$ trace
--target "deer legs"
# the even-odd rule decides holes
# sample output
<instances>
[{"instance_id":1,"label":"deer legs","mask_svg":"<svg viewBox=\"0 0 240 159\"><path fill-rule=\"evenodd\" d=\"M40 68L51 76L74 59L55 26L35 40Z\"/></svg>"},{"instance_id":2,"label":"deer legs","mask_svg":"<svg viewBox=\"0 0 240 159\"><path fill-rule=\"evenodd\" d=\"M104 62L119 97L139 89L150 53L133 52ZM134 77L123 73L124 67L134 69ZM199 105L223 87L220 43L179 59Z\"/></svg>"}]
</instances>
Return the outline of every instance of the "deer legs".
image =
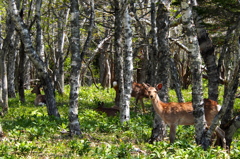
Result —
<instances>
[{"instance_id":1,"label":"deer legs","mask_svg":"<svg viewBox=\"0 0 240 159\"><path fill-rule=\"evenodd\" d=\"M145 108L143 100L143 98L136 97L135 106L136 104L135 108L135 112L137 112L137 107L138 101L139 99L142 107L142 109L145 114Z\"/></svg>"},{"instance_id":2,"label":"deer legs","mask_svg":"<svg viewBox=\"0 0 240 159\"><path fill-rule=\"evenodd\" d=\"M171 126L170 124L170 137L169 135L170 139L170 142L171 144L174 143L176 132L177 125L176 124L172 124Z\"/></svg>"}]
</instances>

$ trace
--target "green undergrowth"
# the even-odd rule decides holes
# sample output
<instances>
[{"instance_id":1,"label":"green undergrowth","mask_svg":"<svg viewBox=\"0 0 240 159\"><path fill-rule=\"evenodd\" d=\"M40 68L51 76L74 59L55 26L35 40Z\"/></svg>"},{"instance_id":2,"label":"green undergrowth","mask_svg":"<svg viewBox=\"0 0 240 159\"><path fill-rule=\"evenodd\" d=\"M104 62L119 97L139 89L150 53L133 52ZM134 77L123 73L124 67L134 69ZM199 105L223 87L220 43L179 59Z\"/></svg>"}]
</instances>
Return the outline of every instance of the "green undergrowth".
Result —
<instances>
[{"instance_id":1,"label":"green undergrowth","mask_svg":"<svg viewBox=\"0 0 240 159\"><path fill-rule=\"evenodd\" d=\"M143 99L147 109L147 113L142 113L140 105L137 108L137 112L134 111L135 109L134 99L131 99L131 118L129 122L121 125L118 116L108 117L104 114L95 111L99 102L104 102L105 107L110 107L114 106L115 93L113 89L103 89L98 84L99 90L95 86L85 87L81 87L79 97L79 119L83 138L69 137L68 132L68 116L69 86L66 86L65 91L66 94L61 96L56 93L56 100L61 119L57 119L53 117L49 117L45 106L34 106L33 102L35 96L29 92L31 91L26 89L26 103L21 104L18 98L13 99L9 99L9 113L0 119L4 131L5 137L1 139L0 146L0 157L3 158L105 158L156 158L164 158L169 159L174 158L201 158L205 159L216 158L239 158L240 154L239 133L236 134L229 154L224 150L219 147L212 147L205 151L199 146L195 144L194 137L194 126L179 126L177 130L176 142L170 146L168 138L163 141L151 144L148 142L151 135L153 118L151 103L148 99ZM191 90L183 90L183 94L185 101L191 101ZM172 89L170 92L170 101L177 101L175 93ZM239 109L238 106L239 101L236 100L236 111Z\"/></svg>"}]
</instances>

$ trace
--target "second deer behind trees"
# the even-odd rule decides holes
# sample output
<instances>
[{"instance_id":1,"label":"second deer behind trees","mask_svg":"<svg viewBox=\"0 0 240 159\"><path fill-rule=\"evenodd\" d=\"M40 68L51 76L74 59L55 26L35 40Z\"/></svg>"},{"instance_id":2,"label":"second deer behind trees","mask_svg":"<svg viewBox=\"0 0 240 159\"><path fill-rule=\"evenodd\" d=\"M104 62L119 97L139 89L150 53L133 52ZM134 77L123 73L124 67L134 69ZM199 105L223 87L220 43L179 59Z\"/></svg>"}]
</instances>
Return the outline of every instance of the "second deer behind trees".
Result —
<instances>
[{"instance_id":1,"label":"second deer behind trees","mask_svg":"<svg viewBox=\"0 0 240 159\"><path fill-rule=\"evenodd\" d=\"M34 103L36 106L43 105L47 104L46 103L46 99L45 95L42 95L40 90L41 86L41 85L38 84L34 86L32 91L31 92L31 93L35 93L36 95L36 97Z\"/></svg>"},{"instance_id":2,"label":"second deer behind trees","mask_svg":"<svg viewBox=\"0 0 240 159\"><path fill-rule=\"evenodd\" d=\"M139 99L142 106L143 112L145 112L145 108L143 100L143 98L148 98L148 93L144 86L142 86L144 85L139 83L133 82L132 85L132 90L131 95L133 98L134 96L136 100L135 101L136 106L138 103L138 101ZM119 89L116 81L114 81L113 84L113 88L114 88L116 92L116 97L118 94L118 89ZM136 108L135 106L135 110L136 112Z\"/></svg>"}]
</instances>

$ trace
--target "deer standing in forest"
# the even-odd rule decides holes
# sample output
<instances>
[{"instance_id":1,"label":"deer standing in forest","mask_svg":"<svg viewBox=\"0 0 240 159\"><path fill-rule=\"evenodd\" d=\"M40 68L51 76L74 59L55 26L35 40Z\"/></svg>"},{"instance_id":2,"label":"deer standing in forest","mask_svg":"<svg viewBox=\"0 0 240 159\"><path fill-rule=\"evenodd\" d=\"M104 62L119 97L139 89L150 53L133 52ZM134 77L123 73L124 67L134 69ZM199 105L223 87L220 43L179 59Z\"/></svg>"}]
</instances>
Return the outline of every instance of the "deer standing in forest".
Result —
<instances>
[{"instance_id":1,"label":"deer standing in forest","mask_svg":"<svg viewBox=\"0 0 240 159\"><path fill-rule=\"evenodd\" d=\"M34 103L36 106L43 105L47 104L46 103L46 99L45 95L42 95L40 90L41 86L41 85L38 84L34 86L32 91L31 92L31 93L35 93L36 95L36 97Z\"/></svg>"},{"instance_id":2,"label":"deer standing in forest","mask_svg":"<svg viewBox=\"0 0 240 159\"><path fill-rule=\"evenodd\" d=\"M143 100L143 98L148 98L149 96L148 97L148 93L147 91L143 85L143 84L138 83L134 82L132 84L132 89L131 96L134 97L135 97L135 103L137 106L138 102L139 99L142 106L143 112L145 112L145 108ZM117 83L115 80L113 83L113 88L114 88L116 92L116 96L117 98L119 88L118 87ZM136 112L136 108L135 106L135 110Z\"/></svg>"},{"instance_id":3,"label":"deer standing in forest","mask_svg":"<svg viewBox=\"0 0 240 159\"><path fill-rule=\"evenodd\" d=\"M193 106L192 102L188 102L180 103L175 102L165 103L161 101L157 93L162 87L162 84L158 84L156 87L152 87L143 83L144 86L148 93L155 111L161 118L170 128L170 143L174 143L176 133L176 129L178 125L194 125ZM204 99L204 106L205 118L208 126L210 126L214 118L218 113L221 107L217 102L209 99ZM215 130L217 134L221 139L224 146L225 140L225 134L223 130L218 127Z\"/></svg>"}]
</instances>

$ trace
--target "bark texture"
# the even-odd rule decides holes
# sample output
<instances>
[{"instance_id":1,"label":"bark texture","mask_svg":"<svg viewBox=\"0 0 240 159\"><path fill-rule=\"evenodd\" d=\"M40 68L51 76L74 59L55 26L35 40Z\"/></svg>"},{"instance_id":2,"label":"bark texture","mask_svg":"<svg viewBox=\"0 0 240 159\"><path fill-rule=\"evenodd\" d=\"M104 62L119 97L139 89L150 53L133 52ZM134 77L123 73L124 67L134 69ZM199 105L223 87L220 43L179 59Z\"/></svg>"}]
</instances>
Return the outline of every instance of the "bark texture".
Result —
<instances>
[{"instance_id":1,"label":"bark texture","mask_svg":"<svg viewBox=\"0 0 240 159\"><path fill-rule=\"evenodd\" d=\"M157 43L158 48L154 47L153 46L153 51L152 60L150 59L154 64L152 65L154 66L153 71L153 79L154 83L151 85L155 85L157 83L161 82L163 85L163 87L159 93L159 95L160 99L164 102L168 102L169 99L168 94L168 89L170 85L170 79L169 81L170 73L170 64L169 66L170 58L170 53L168 40L169 30L169 26L170 22L169 17L169 9L171 2L170 0L160 0L158 5L157 20L156 22L157 32L156 31L157 39L156 41L156 37L153 37L153 44ZM166 135L166 125L160 117L155 113L154 118L154 122L150 142L162 140ZM154 3L152 0L152 9L154 9ZM154 25L152 27L153 31L155 30ZM151 16L154 16L153 12ZM152 20L154 20L153 17ZM158 80L160 81L155 81Z\"/></svg>"},{"instance_id":2,"label":"bark texture","mask_svg":"<svg viewBox=\"0 0 240 159\"><path fill-rule=\"evenodd\" d=\"M120 111L120 119L121 123L123 123L129 120L130 120L130 101L132 89L133 75L133 60L132 41L132 35L131 22L131 18L129 14L128 7L124 8L124 30L125 44L125 48L124 53L125 51L124 64L124 95L123 104L121 108L122 111Z\"/></svg>"},{"instance_id":3,"label":"bark texture","mask_svg":"<svg viewBox=\"0 0 240 159\"><path fill-rule=\"evenodd\" d=\"M192 9L190 5L189 4L189 0L183 0L185 1L181 2L181 6L183 11L182 22L183 20L183 28L188 39L190 55L190 64L192 76L192 98L194 111L195 123L195 130L196 140L197 144L201 144L202 134L203 136L203 131L205 128L206 123L204 113L204 108L202 86L202 78L201 65L202 63L200 54L200 50L197 38L196 28L194 26L193 20Z\"/></svg>"},{"instance_id":4,"label":"bark texture","mask_svg":"<svg viewBox=\"0 0 240 159\"><path fill-rule=\"evenodd\" d=\"M80 124L78 118L78 104L79 88L80 84L79 83L79 79L81 64L82 58L81 60L80 47L80 34L79 29L80 31L80 25L79 18L80 14L79 9L79 5L77 0L71 0L71 6L70 10L71 16L71 39L70 37L71 43L71 52L72 56L71 57L71 66L70 85L70 90L69 109L69 124L70 134L71 136L75 136L75 135L80 137L82 136L80 128Z\"/></svg>"},{"instance_id":5,"label":"bark texture","mask_svg":"<svg viewBox=\"0 0 240 159\"><path fill-rule=\"evenodd\" d=\"M217 67L216 61L216 57L214 54L214 47L210 38L203 24L202 17L198 15L197 11L194 8L193 11L194 21L196 26L197 36L200 48L201 54L207 69L208 85L208 98L213 100L216 101L218 100L218 95L219 77L219 73Z\"/></svg>"},{"instance_id":6,"label":"bark texture","mask_svg":"<svg viewBox=\"0 0 240 159\"><path fill-rule=\"evenodd\" d=\"M123 58L123 54L122 37L123 29L122 31L123 21L123 14L122 5L119 0L114 0L115 12L115 33L114 35L115 39L114 43L115 47L115 78L117 82L119 90L118 88L118 90L116 100L116 106L121 107L123 103L124 84L123 71L123 63L124 65Z\"/></svg>"}]
</instances>

